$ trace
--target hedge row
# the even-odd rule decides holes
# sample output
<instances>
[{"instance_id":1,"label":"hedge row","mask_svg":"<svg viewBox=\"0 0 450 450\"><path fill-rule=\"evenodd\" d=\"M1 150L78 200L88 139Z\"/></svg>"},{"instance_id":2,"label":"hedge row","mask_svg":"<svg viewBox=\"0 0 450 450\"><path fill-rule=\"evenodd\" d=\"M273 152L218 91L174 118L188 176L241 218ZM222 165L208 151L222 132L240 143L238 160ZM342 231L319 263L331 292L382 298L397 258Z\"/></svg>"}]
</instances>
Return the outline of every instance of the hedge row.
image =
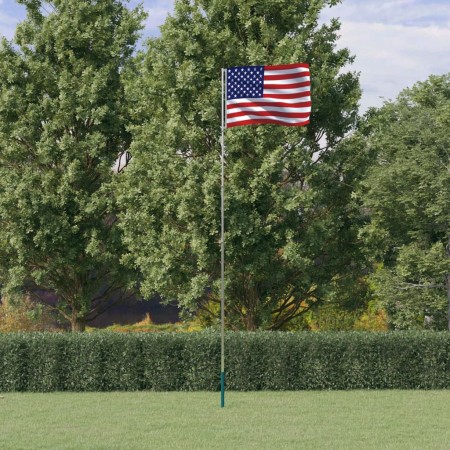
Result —
<instances>
[{"instance_id":1,"label":"hedge row","mask_svg":"<svg viewBox=\"0 0 450 450\"><path fill-rule=\"evenodd\" d=\"M226 389L243 391L258 390L367 389L427 389L450 388L450 333L422 332L368 333L356 332L342 333L293 333L260 332L256 333L226 333ZM117 391L147 390L164 391L176 391L219 390L220 353L220 334L211 332L173 334L142 333L126 334L97 332L88 334L24 333L0 335L0 392L15 391Z\"/></svg>"}]
</instances>

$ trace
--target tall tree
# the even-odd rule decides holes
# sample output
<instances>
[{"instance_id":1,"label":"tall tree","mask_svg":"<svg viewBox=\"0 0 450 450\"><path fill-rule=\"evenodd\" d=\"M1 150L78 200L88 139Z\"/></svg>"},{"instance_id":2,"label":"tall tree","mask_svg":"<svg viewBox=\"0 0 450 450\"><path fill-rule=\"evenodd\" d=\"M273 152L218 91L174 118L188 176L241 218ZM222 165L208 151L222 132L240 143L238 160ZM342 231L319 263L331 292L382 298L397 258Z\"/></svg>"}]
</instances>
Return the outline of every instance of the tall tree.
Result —
<instances>
[{"instance_id":1,"label":"tall tree","mask_svg":"<svg viewBox=\"0 0 450 450\"><path fill-rule=\"evenodd\" d=\"M128 274L119 264L120 232L115 223L115 201L110 186L112 175L111 168L118 153L129 147L130 137L125 129L127 117L124 101L124 92L120 73L132 54L144 16L140 8L129 11L120 0L18 0L26 6L27 17L18 27L13 42L2 39L0 50L0 231L2 270L1 275L5 290L23 289L36 298L42 290L53 292L57 298L55 309L70 322L73 330L83 330L86 323L102 312L113 298L116 302L127 295Z\"/></svg>"},{"instance_id":2,"label":"tall tree","mask_svg":"<svg viewBox=\"0 0 450 450\"><path fill-rule=\"evenodd\" d=\"M450 74L440 76L430 76L428 80L403 91L395 101L388 102L381 108L370 113L367 122L366 146L375 154L376 160L363 184L362 200L372 222L363 229L363 234L376 261L380 263L374 277L376 292L384 301L388 309L391 325L396 328L424 327L424 322L438 329L450 328L450 172L449 168L450 128Z\"/></svg>"},{"instance_id":3,"label":"tall tree","mask_svg":"<svg viewBox=\"0 0 450 450\"><path fill-rule=\"evenodd\" d=\"M178 0L174 12L161 28L161 37L149 41L145 52L140 55L137 72L127 72L127 91L133 108L132 147L133 161L117 186L123 211L120 217L129 251L124 260L142 273L141 290L145 296L159 291L166 300L177 299L184 311L218 317L220 269L220 146L221 68L244 65L261 65L305 62L310 63L313 101L311 124L304 128L267 125L235 128L226 132L226 306L226 319L229 326L252 330L258 328L279 329L357 273L359 256L356 244L356 229L348 202L352 191L352 156L343 148L340 152L332 149L354 125L360 91L357 74L341 71L352 59L348 51L335 49L339 28L338 20L319 26L320 10L336 1L293 2L288 0Z\"/></svg>"}]
</instances>

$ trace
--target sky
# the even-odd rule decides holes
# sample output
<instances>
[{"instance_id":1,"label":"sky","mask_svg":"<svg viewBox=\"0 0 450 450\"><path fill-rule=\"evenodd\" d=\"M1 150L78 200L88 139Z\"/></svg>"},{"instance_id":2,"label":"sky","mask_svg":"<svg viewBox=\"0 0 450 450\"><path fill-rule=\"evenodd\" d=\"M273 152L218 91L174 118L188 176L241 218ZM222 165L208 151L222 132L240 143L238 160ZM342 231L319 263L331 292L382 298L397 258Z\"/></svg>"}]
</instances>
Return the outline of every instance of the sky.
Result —
<instances>
[{"instance_id":1,"label":"sky","mask_svg":"<svg viewBox=\"0 0 450 450\"><path fill-rule=\"evenodd\" d=\"M360 72L361 87L363 91L360 110L364 112L371 106L380 107L384 100L395 99L401 90L417 82L426 80L430 74L438 75L450 72L450 0L345 0L340 4L322 11L321 21L326 22L333 17L339 18L341 23L340 38L337 47L347 47L356 58L355 63L345 69ZM144 37L159 35L159 27L173 10L174 0L143 0L142 2L149 16L145 24ZM13 0L0 0L0 34L12 40L17 23L24 18L25 9ZM139 0L130 0L130 7L138 4Z\"/></svg>"}]
</instances>

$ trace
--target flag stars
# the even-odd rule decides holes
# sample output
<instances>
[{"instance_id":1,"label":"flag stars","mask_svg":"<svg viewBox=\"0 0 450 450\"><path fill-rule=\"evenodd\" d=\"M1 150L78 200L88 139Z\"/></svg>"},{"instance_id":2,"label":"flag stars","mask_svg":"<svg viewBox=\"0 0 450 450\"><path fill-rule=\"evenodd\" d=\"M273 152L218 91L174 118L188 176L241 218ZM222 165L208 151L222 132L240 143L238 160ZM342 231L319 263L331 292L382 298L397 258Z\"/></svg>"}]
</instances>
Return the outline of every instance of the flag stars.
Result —
<instances>
[{"instance_id":1,"label":"flag stars","mask_svg":"<svg viewBox=\"0 0 450 450\"><path fill-rule=\"evenodd\" d=\"M263 93L264 66L244 66L242 67L236 67L227 69L227 100L238 98L258 98L262 97Z\"/></svg>"}]
</instances>

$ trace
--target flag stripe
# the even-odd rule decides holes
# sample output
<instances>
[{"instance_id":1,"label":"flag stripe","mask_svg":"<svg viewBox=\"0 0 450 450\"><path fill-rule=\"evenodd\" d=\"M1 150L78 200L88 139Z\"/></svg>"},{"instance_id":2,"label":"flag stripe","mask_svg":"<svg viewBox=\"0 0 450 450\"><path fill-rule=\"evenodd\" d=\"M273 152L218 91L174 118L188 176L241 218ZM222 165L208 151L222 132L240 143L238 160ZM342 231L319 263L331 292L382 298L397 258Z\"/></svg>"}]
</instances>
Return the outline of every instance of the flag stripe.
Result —
<instances>
[{"instance_id":1,"label":"flag stripe","mask_svg":"<svg viewBox=\"0 0 450 450\"><path fill-rule=\"evenodd\" d=\"M266 66L264 67L268 70L275 70L292 69L296 68L299 69L304 68L309 69L309 64L305 63L292 63L294 64L278 65L270 66Z\"/></svg>"},{"instance_id":2,"label":"flag stripe","mask_svg":"<svg viewBox=\"0 0 450 450\"><path fill-rule=\"evenodd\" d=\"M228 117L232 117L241 114L245 113L246 114L250 112L253 113L268 113L272 114L277 113L281 116L285 114L297 114L299 117L303 114L309 115L310 111L310 108L278 108L275 106L265 106L264 108L256 106L245 106L235 111L228 110L227 115Z\"/></svg>"},{"instance_id":3,"label":"flag stripe","mask_svg":"<svg viewBox=\"0 0 450 450\"><path fill-rule=\"evenodd\" d=\"M309 123L311 109L310 84L310 73L308 64L301 63L276 66L250 66L238 67L227 73L226 127L230 127L253 124L263 124L270 123L291 126L302 126Z\"/></svg>"},{"instance_id":4,"label":"flag stripe","mask_svg":"<svg viewBox=\"0 0 450 450\"><path fill-rule=\"evenodd\" d=\"M267 77L264 77L264 86L269 85L271 84L284 86L285 85L293 85L299 83L305 83L305 82L309 83L310 82L310 78L309 76L307 77L298 77L286 79L282 78L276 79L272 79L268 80Z\"/></svg>"},{"instance_id":5,"label":"flag stripe","mask_svg":"<svg viewBox=\"0 0 450 450\"><path fill-rule=\"evenodd\" d=\"M287 69L285 70L265 70L264 73L269 76L273 76L288 75L295 74L298 76L309 71L305 70L293 69Z\"/></svg>"},{"instance_id":6,"label":"flag stripe","mask_svg":"<svg viewBox=\"0 0 450 450\"><path fill-rule=\"evenodd\" d=\"M286 80L304 77L310 77L310 73L309 71L305 71L305 72L289 74L281 75L277 74L273 75L269 75L266 71L263 79L272 81L273 80Z\"/></svg>"},{"instance_id":7,"label":"flag stripe","mask_svg":"<svg viewBox=\"0 0 450 450\"><path fill-rule=\"evenodd\" d=\"M255 120L259 119L264 120L279 120L288 123L294 123L303 122L309 118L305 117L285 117L277 115L271 115L261 116L257 114L248 114L244 115L241 115L237 117L233 117L229 119L230 123L239 121L244 120Z\"/></svg>"},{"instance_id":8,"label":"flag stripe","mask_svg":"<svg viewBox=\"0 0 450 450\"><path fill-rule=\"evenodd\" d=\"M309 91L294 93L289 94L285 93L272 93L274 94L265 93L263 98L284 99L298 99L302 97L302 96L311 98L310 97L310 91L308 90ZM281 89L280 92L282 92Z\"/></svg>"},{"instance_id":9,"label":"flag stripe","mask_svg":"<svg viewBox=\"0 0 450 450\"><path fill-rule=\"evenodd\" d=\"M309 85L307 86L292 88L287 87L283 88L279 87L269 88L266 89L266 86L264 86L264 96L269 96L281 94L283 95L288 94L293 94L298 95L298 93L303 92L310 92L310 87Z\"/></svg>"},{"instance_id":10,"label":"flag stripe","mask_svg":"<svg viewBox=\"0 0 450 450\"><path fill-rule=\"evenodd\" d=\"M229 128L243 125L258 124L277 124L287 126L303 126L309 124L309 119L307 120L291 122L287 122L281 119L277 119L257 118L258 119L253 119L241 120L237 122L230 122L226 127Z\"/></svg>"},{"instance_id":11,"label":"flag stripe","mask_svg":"<svg viewBox=\"0 0 450 450\"><path fill-rule=\"evenodd\" d=\"M235 112L231 109L236 109L239 111L277 111L284 112L282 111L293 113L310 113L310 107L279 107L271 105L272 106L263 106L265 107L257 106L242 106L242 105L238 108L233 108L227 107L228 113L228 117Z\"/></svg>"},{"instance_id":12,"label":"flag stripe","mask_svg":"<svg viewBox=\"0 0 450 450\"><path fill-rule=\"evenodd\" d=\"M245 106L250 103L261 106L267 106L274 105L291 107L294 106L311 106L311 99L309 96L305 96L300 99L295 98L293 99L287 99L281 100L274 98L251 98L233 99L227 101L227 108L235 107L239 107L241 104Z\"/></svg>"},{"instance_id":13,"label":"flag stripe","mask_svg":"<svg viewBox=\"0 0 450 450\"><path fill-rule=\"evenodd\" d=\"M269 89L276 89L280 90L280 89L284 90L289 89L295 89L301 87L310 87L310 80L296 83L286 83L278 82L274 84L271 84L264 82L264 92L267 93Z\"/></svg>"},{"instance_id":14,"label":"flag stripe","mask_svg":"<svg viewBox=\"0 0 450 450\"><path fill-rule=\"evenodd\" d=\"M268 111L264 110L260 111L249 110L247 111L242 111L230 113L227 114L228 118L230 119L238 117L245 117L249 116L256 117L265 117L274 118L275 116L279 118L309 118L309 111L305 112L296 112L274 111Z\"/></svg>"}]
</instances>

